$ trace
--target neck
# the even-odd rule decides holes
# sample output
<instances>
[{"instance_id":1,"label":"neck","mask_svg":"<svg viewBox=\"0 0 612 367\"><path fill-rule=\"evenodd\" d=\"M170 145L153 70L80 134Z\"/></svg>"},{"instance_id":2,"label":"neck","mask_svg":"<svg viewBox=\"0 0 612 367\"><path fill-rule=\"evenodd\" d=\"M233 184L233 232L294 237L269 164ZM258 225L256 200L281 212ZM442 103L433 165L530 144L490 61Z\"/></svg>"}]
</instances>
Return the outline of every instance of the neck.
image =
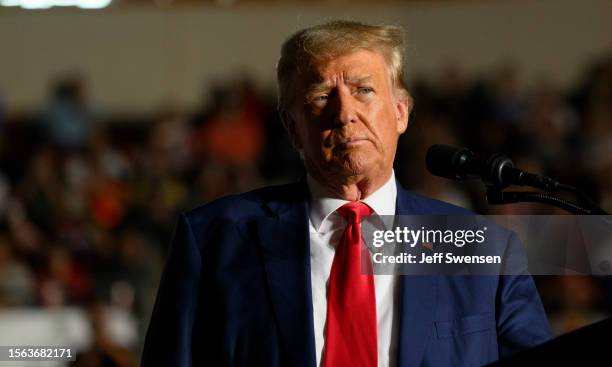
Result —
<instances>
[{"instance_id":1,"label":"neck","mask_svg":"<svg viewBox=\"0 0 612 367\"><path fill-rule=\"evenodd\" d=\"M348 201L357 201L365 199L385 184L391 176L392 172L390 171L385 175L380 175L374 178L363 175L358 175L346 177L339 179L332 177L326 177L319 175L312 175L313 179L317 181L322 187L326 195Z\"/></svg>"}]
</instances>

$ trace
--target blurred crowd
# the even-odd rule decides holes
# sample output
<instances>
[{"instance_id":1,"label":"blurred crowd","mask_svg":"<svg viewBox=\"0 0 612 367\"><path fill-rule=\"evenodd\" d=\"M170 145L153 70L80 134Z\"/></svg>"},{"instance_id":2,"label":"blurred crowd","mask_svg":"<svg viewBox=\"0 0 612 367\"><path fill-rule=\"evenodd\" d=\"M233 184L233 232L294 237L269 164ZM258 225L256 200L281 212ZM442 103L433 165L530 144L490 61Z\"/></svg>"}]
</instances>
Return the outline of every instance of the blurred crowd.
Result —
<instances>
[{"instance_id":1,"label":"blurred crowd","mask_svg":"<svg viewBox=\"0 0 612 367\"><path fill-rule=\"evenodd\" d=\"M81 354L75 365L135 366L141 343L125 348L114 345L100 327L104 306L120 307L139 319L141 339L147 325L167 248L179 213L229 193L244 191L267 184L297 180L303 173L301 162L288 140L276 113L274 92L254 85L247 75L232 76L206 86L208 98L197 111L185 111L171 105L161 106L154 117L109 116L88 98L87 79L77 74L60 76L54 83L46 105L31 115L8 118L0 98L0 307L50 307L77 306L89 310L96 339L91 351ZM543 205L519 204L492 207L486 204L481 183L458 183L434 177L425 172L424 155L430 144L441 143L468 147L478 153L506 152L519 167L529 171L543 173L581 188L605 209L612 212L612 57L603 57L587 66L580 84L564 90L549 79L524 80L518 65L503 63L481 75L468 75L455 63L449 63L433 78L417 77L407 83L415 100L409 128L400 140L395 172L400 182L408 188L488 214L553 214L558 212ZM536 278L547 310L557 334L606 317L612 311L612 288L609 281L585 276L551 277Z\"/></svg>"}]
</instances>

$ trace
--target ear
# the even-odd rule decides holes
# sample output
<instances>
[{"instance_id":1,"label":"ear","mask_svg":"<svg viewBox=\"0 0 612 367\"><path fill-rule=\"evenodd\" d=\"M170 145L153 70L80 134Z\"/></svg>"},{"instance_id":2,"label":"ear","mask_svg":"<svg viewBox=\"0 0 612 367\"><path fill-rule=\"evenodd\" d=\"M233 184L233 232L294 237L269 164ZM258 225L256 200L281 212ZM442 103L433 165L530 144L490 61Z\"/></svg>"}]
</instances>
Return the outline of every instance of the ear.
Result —
<instances>
[{"instance_id":1,"label":"ear","mask_svg":"<svg viewBox=\"0 0 612 367\"><path fill-rule=\"evenodd\" d=\"M289 111L285 109L279 110L281 121L289 136L291 142L295 148L299 151L302 147L297 127L297 122Z\"/></svg>"},{"instance_id":2,"label":"ear","mask_svg":"<svg viewBox=\"0 0 612 367\"><path fill-rule=\"evenodd\" d=\"M400 97L396 99L396 115L397 131L399 135L405 132L408 126L408 121L410 113L412 109L412 99L409 95L404 97Z\"/></svg>"}]
</instances>

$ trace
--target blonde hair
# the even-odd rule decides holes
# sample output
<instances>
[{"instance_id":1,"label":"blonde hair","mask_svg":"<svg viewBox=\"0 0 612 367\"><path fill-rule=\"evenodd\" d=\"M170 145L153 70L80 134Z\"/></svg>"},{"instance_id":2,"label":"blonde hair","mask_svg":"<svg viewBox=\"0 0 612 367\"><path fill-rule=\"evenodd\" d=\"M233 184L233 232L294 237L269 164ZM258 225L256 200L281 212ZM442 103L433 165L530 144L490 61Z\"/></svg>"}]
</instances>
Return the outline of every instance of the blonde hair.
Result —
<instances>
[{"instance_id":1,"label":"blonde hair","mask_svg":"<svg viewBox=\"0 0 612 367\"><path fill-rule=\"evenodd\" d=\"M293 102L293 90L299 77L308 70L312 63L325 63L336 57L344 55L356 50L363 49L379 52L385 59L389 69L392 85L397 96L404 99L410 100L410 96L404 82L403 57L404 50L403 31L401 27L384 25L382 26L370 25L352 21L339 21L330 22L304 29L294 34L284 42L282 46L280 59L277 66L278 94L278 104L279 110L287 110Z\"/></svg>"}]
</instances>

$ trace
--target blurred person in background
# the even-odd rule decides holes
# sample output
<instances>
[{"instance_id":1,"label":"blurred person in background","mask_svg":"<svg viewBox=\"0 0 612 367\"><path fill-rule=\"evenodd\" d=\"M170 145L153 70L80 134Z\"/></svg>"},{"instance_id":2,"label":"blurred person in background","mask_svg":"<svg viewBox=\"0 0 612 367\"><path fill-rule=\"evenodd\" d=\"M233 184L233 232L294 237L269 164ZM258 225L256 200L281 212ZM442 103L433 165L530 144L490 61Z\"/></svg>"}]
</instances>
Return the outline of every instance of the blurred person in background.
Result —
<instances>
[{"instance_id":1,"label":"blurred person in background","mask_svg":"<svg viewBox=\"0 0 612 367\"><path fill-rule=\"evenodd\" d=\"M1 141L3 135L2 132L4 128L4 126L6 122L6 107L4 95L1 90L0 93L0 146L2 141L2 139Z\"/></svg>"},{"instance_id":2,"label":"blurred person in background","mask_svg":"<svg viewBox=\"0 0 612 367\"><path fill-rule=\"evenodd\" d=\"M183 208L187 206L190 191L188 185L191 184L190 177L196 169L193 161L191 141L188 135L191 131L182 113L172 108L163 108L158 115L151 131L147 134L144 148L135 165L132 169L133 173L128 181L128 190L129 208L125 218L127 222L133 221L140 222L155 238L159 239L159 243L165 250L172 233L172 220L179 212Z\"/></svg>"},{"instance_id":3,"label":"blurred person in background","mask_svg":"<svg viewBox=\"0 0 612 367\"><path fill-rule=\"evenodd\" d=\"M582 125L579 134L578 153L584 162L587 172L579 172L586 177L595 177L594 186L595 184L604 208L612 208L612 85L612 57L607 57L595 66L586 88L579 97L575 97L583 115Z\"/></svg>"},{"instance_id":4,"label":"blurred person in background","mask_svg":"<svg viewBox=\"0 0 612 367\"><path fill-rule=\"evenodd\" d=\"M0 230L0 307L22 306L21 307L31 306L35 303L36 297L36 285L34 276L28 267L18 259L13 254L8 235Z\"/></svg>"},{"instance_id":5,"label":"blurred person in background","mask_svg":"<svg viewBox=\"0 0 612 367\"><path fill-rule=\"evenodd\" d=\"M88 272L82 265L74 261L73 257L69 250L60 244L54 244L49 247L46 257L48 263L40 273L39 277L40 295L39 294L41 304L50 307L58 307L79 304L86 304L91 298L91 280Z\"/></svg>"},{"instance_id":6,"label":"blurred person in background","mask_svg":"<svg viewBox=\"0 0 612 367\"><path fill-rule=\"evenodd\" d=\"M556 307L550 314L551 325L557 334L562 334L570 332L579 328L585 325L591 324L605 319L608 316L597 306L601 303L603 295L603 289L596 278L582 275L567 275L560 277L555 277L552 279L553 285L556 289L554 302Z\"/></svg>"},{"instance_id":7,"label":"blurred person in background","mask_svg":"<svg viewBox=\"0 0 612 367\"><path fill-rule=\"evenodd\" d=\"M137 361L133 354L125 348L117 344L108 334L108 327L106 311L102 304L96 303L92 303L87 310L93 336L93 340L91 348L78 353L74 362L69 365L73 367L133 367L137 366Z\"/></svg>"},{"instance_id":8,"label":"blurred person in background","mask_svg":"<svg viewBox=\"0 0 612 367\"><path fill-rule=\"evenodd\" d=\"M563 164L572 158L566 148L571 134L577 127L577 116L569 109L559 88L547 80L540 80L531 94L526 119L522 124L520 133L525 141L527 148L523 148L525 153L530 150L531 156L538 159L551 171L560 174L565 174Z\"/></svg>"},{"instance_id":9,"label":"blurred person in background","mask_svg":"<svg viewBox=\"0 0 612 367\"><path fill-rule=\"evenodd\" d=\"M0 170L0 223L3 223L6 219L6 215L10 192L11 194L11 188L10 184L4 174Z\"/></svg>"},{"instance_id":10,"label":"blurred person in background","mask_svg":"<svg viewBox=\"0 0 612 367\"><path fill-rule=\"evenodd\" d=\"M78 74L72 74L62 77L57 80L52 88L50 99L42 114L41 121L41 127L47 139L49 144L63 151L70 152L82 150L87 144L92 129L98 117L89 103L87 99L86 86L84 77Z\"/></svg>"},{"instance_id":11,"label":"blurred person in background","mask_svg":"<svg viewBox=\"0 0 612 367\"><path fill-rule=\"evenodd\" d=\"M219 165L227 168L232 174L231 181L234 190L241 191L256 186L261 181L257 169L257 163L264 149L264 107L255 88L247 77L241 77L232 79L222 87L218 87L213 95L216 101L214 110L209 114L207 120L202 122L195 132L193 143L195 157L205 164Z\"/></svg>"},{"instance_id":12,"label":"blurred person in background","mask_svg":"<svg viewBox=\"0 0 612 367\"><path fill-rule=\"evenodd\" d=\"M48 147L43 147L36 151L29 163L26 175L16 188L15 195L24 207L26 217L32 220L38 227L48 234L52 233L57 227L57 220L59 208L63 205L62 194L63 190L60 160L56 151Z\"/></svg>"},{"instance_id":13,"label":"blurred person in background","mask_svg":"<svg viewBox=\"0 0 612 367\"><path fill-rule=\"evenodd\" d=\"M166 105L161 108L156 121L150 133L149 142L152 153L156 155L166 155L169 160L169 164L173 171L178 174L185 174L193 164L193 152L194 148L191 141L192 131L192 127L188 124L187 117L178 108L171 105Z\"/></svg>"}]
</instances>

